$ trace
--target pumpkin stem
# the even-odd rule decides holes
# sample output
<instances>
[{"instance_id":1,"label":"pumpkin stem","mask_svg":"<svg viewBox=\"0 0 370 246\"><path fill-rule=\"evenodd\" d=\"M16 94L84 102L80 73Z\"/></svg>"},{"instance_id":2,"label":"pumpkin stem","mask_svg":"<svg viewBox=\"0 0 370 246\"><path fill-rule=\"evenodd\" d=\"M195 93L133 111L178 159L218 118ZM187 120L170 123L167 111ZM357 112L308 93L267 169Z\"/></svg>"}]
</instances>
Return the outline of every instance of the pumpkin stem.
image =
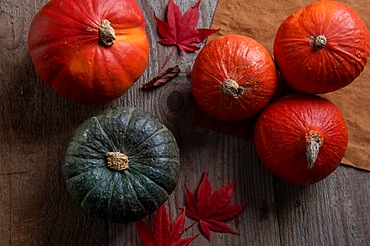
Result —
<instances>
[{"instance_id":1,"label":"pumpkin stem","mask_svg":"<svg viewBox=\"0 0 370 246\"><path fill-rule=\"evenodd\" d=\"M224 94L229 95L235 98L237 98L243 94L244 90L243 88L239 86L239 84L235 81L231 79L228 79L222 82L222 90Z\"/></svg>"},{"instance_id":2,"label":"pumpkin stem","mask_svg":"<svg viewBox=\"0 0 370 246\"><path fill-rule=\"evenodd\" d=\"M111 24L108 20L104 19L99 27L99 36L100 40L104 45L109 46L113 45L114 41L116 38L114 29L109 25Z\"/></svg>"},{"instance_id":3,"label":"pumpkin stem","mask_svg":"<svg viewBox=\"0 0 370 246\"><path fill-rule=\"evenodd\" d=\"M107 159L107 166L112 169L118 171L120 171L125 170L129 168L129 161L128 156L119 152L108 152L106 153Z\"/></svg>"},{"instance_id":4,"label":"pumpkin stem","mask_svg":"<svg viewBox=\"0 0 370 246\"><path fill-rule=\"evenodd\" d=\"M320 147L321 147L323 140L323 138L315 131L310 131L308 135L306 137L306 153L308 164L308 168L311 169L315 163L318 157Z\"/></svg>"},{"instance_id":5,"label":"pumpkin stem","mask_svg":"<svg viewBox=\"0 0 370 246\"><path fill-rule=\"evenodd\" d=\"M319 35L315 37L314 38L313 43L313 47L317 49L321 49L325 47L327 42L327 40L325 36L323 35Z\"/></svg>"}]
</instances>

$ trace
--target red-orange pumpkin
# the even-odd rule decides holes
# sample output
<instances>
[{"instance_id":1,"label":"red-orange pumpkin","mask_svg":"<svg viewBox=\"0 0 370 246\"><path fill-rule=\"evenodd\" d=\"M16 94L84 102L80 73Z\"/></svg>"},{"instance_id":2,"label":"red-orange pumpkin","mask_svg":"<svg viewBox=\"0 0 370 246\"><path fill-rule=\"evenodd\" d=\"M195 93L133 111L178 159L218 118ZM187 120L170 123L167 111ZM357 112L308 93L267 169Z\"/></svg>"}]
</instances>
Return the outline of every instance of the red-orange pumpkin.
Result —
<instances>
[{"instance_id":1,"label":"red-orange pumpkin","mask_svg":"<svg viewBox=\"0 0 370 246\"><path fill-rule=\"evenodd\" d=\"M334 1L324 1L315 2L301 8L289 16L280 26L277 32L274 43L274 56L277 63L278 67L288 84L296 90L307 93L325 93L337 90L346 86L354 81L363 70L368 60L370 44L368 31L364 22L358 14L351 8L341 3Z\"/></svg>"},{"instance_id":2,"label":"red-orange pumpkin","mask_svg":"<svg viewBox=\"0 0 370 246\"><path fill-rule=\"evenodd\" d=\"M90 104L108 102L119 97L132 86L135 81L142 75L147 66L149 53L149 42L145 30L145 19L138 3L134 0L92 0L88 1L76 0L51 0L37 13L32 22L29 30L28 43L31 56L37 72L45 83L49 85L59 94L77 103Z\"/></svg>"},{"instance_id":3,"label":"red-orange pumpkin","mask_svg":"<svg viewBox=\"0 0 370 246\"><path fill-rule=\"evenodd\" d=\"M277 77L276 68L271 56L265 48L258 42L248 37L234 34L229 34L214 39L205 45L196 58L191 75L191 87L192 93L200 109L213 118L226 121L234 121L247 119L259 112L266 106L271 99L277 87Z\"/></svg>"},{"instance_id":4,"label":"red-orange pumpkin","mask_svg":"<svg viewBox=\"0 0 370 246\"><path fill-rule=\"evenodd\" d=\"M311 184L319 181L323 179L333 172L339 165L345 153L348 142L348 132L344 118L338 108L331 102L327 99L314 95L306 95L294 94L278 99L268 106L259 116L256 123L254 140L257 153L264 164L271 172L281 179L294 184L303 185Z\"/></svg>"}]
</instances>

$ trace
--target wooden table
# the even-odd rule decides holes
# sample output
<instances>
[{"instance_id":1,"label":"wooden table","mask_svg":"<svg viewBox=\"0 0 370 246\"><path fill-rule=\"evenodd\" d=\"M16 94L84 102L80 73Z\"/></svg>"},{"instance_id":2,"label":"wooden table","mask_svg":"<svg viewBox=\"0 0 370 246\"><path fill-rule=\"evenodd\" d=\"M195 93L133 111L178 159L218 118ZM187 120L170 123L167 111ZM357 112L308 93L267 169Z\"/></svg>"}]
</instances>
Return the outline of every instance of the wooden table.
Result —
<instances>
[{"instance_id":1,"label":"wooden table","mask_svg":"<svg viewBox=\"0 0 370 246\"><path fill-rule=\"evenodd\" d=\"M115 224L98 221L87 216L73 203L67 193L61 176L60 165L64 148L76 127L84 120L108 108L119 106L133 106L150 112L161 119L176 136L181 152L181 174L178 186L166 204L172 220L179 214L178 208L184 207L184 181L195 192L204 171L208 172L214 190L236 179L237 183L232 203L249 205L242 214L226 223L241 235L211 233L211 243L200 235L191 245L336 245L370 245L370 188L369 173L341 165L333 174L323 181L307 187L298 187L283 182L272 175L262 164L256 154L252 142L192 125L192 111L195 104L190 92L189 76L196 53L186 54L175 54L169 62L169 66L179 65L182 71L179 77L162 87L150 92L140 90L141 86L155 76L172 48L159 45L153 11L162 19L165 14L168 0L138 0L147 18L147 31L152 47L147 69L141 78L123 97L108 104L91 106L76 105L60 97L41 81L35 71L27 47L27 36L30 23L34 15L48 1L1 0L0 9L0 215L0 245L141 245L135 229L135 224ZM200 27L209 27L217 4L217 0L203 0L200 6L201 12ZM194 5L197 0L175 0L183 12ZM199 233L199 228L193 227L185 233L185 237Z\"/></svg>"}]
</instances>

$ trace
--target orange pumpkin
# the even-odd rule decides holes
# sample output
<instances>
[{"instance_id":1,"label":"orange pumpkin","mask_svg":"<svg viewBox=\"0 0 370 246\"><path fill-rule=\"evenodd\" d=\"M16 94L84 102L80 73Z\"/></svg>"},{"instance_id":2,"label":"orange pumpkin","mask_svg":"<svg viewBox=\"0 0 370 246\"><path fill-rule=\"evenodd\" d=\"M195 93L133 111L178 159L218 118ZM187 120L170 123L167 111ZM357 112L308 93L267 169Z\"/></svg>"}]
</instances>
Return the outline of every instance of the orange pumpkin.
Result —
<instances>
[{"instance_id":1,"label":"orange pumpkin","mask_svg":"<svg viewBox=\"0 0 370 246\"><path fill-rule=\"evenodd\" d=\"M255 115L263 109L273 97L277 87L277 74L275 65L268 51L259 43L251 38L245 36L233 34L229 34L216 38L205 45L196 58L191 75L191 87L192 93L200 109L211 117L215 119L226 121L234 121L248 119Z\"/></svg>"},{"instance_id":2,"label":"orange pumpkin","mask_svg":"<svg viewBox=\"0 0 370 246\"><path fill-rule=\"evenodd\" d=\"M293 94L278 99L271 104L260 114L256 123L254 140L257 153L266 167L274 174L283 180L294 184L303 185L311 184L319 181L325 178L337 168L345 154L348 142L348 132L344 118L339 109L331 102L327 99L314 95L307 95Z\"/></svg>"},{"instance_id":3,"label":"orange pumpkin","mask_svg":"<svg viewBox=\"0 0 370 246\"><path fill-rule=\"evenodd\" d=\"M60 95L77 103L86 104L91 104L107 102L119 97L132 86L135 81L142 75L147 66L149 53L149 42L145 30L145 20L139 5L135 0L93 0L89 1L73 0L51 0L37 13L32 22L29 30L28 43L31 56L37 72L45 83L49 85Z\"/></svg>"},{"instance_id":4,"label":"orange pumpkin","mask_svg":"<svg viewBox=\"0 0 370 246\"><path fill-rule=\"evenodd\" d=\"M288 84L295 89L301 92L314 94L331 92L347 86L357 78L363 70L367 62L369 55L370 41L366 25L359 15L351 8L341 3L334 1L317 1L301 8L289 16L280 26L277 32L274 43L274 56L280 71Z\"/></svg>"}]
</instances>

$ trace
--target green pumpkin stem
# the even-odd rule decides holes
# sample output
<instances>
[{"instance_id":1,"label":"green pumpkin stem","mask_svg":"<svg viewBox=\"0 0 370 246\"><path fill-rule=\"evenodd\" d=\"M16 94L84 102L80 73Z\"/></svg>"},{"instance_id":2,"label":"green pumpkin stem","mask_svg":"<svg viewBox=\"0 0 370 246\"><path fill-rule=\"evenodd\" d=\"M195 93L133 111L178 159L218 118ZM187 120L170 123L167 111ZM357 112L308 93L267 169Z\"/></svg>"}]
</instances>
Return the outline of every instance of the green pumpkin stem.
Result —
<instances>
[{"instance_id":1,"label":"green pumpkin stem","mask_svg":"<svg viewBox=\"0 0 370 246\"><path fill-rule=\"evenodd\" d=\"M229 95L235 98L237 98L243 94L244 89L242 87L241 88L237 82L231 79L226 79L226 80L222 82L221 89L222 87L222 92L227 95Z\"/></svg>"},{"instance_id":2,"label":"green pumpkin stem","mask_svg":"<svg viewBox=\"0 0 370 246\"><path fill-rule=\"evenodd\" d=\"M308 168L311 169L314 165L318 157L320 147L321 147L323 140L323 138L315 131L310 131L308 135L306 137L306 155L308 163Z\"/></svg>"},{"instance_id":3,"label":"green pumpkin stem","mask_svg":"<svg viewBox=\"0 0 370 246\"><path fill-rule=\"evenodd\" d=\"M128 156L119 152L108 152L106 153L107 159L107 164L108 168L118 171L122 171L125 170L129 168L129 161Z\"/></svg>"},{"instance_id":4,"label":"green pumpkin stem","mask_svg":"<svg viewBox=\"0 0 370 246\"><path fill-rule=\"evenodd\" d=\"M104 45L109 46L113 45L116 38L114 29L110 26L110 22L108 20L104 19L99 27L99 36L100 40Z\"/></svg>"}]
</instances>

